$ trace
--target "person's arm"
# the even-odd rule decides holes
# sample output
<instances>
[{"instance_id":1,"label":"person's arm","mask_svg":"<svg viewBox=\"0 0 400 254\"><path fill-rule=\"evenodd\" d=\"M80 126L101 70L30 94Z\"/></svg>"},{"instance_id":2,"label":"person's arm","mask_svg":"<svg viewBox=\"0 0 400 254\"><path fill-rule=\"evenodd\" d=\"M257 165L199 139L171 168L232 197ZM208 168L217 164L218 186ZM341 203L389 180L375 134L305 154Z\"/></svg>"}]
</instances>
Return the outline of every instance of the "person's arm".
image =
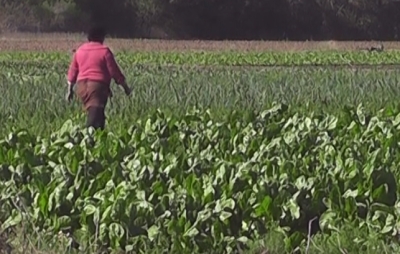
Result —
<instances>
[{"instance_id":1,"label":"person's arm","mask_svg":"<svg viewBox=\"0 0 400 254\"><path fill-rule=\"evenodd\" d=\"M108 48L106 55L105 54L106 63L108 70L112 77L119 86L120 84L128 95L130 92L130 90L126 83L126 79L119 67L112 52Z\"/></svg>"},{"instance_id":2,"label":"person's arm","mask_svg":"<svg viewBox=\"0 0 400 254\"><path fill-rule=\"evenodd\" d=\"M79 68L78 63L76 57L76 53L74 53L73 58L70 64L67 76L68 87L68 91L69 93L73 92L73 88L76 82L79 71Z\"/></svg>"}]
</instances>

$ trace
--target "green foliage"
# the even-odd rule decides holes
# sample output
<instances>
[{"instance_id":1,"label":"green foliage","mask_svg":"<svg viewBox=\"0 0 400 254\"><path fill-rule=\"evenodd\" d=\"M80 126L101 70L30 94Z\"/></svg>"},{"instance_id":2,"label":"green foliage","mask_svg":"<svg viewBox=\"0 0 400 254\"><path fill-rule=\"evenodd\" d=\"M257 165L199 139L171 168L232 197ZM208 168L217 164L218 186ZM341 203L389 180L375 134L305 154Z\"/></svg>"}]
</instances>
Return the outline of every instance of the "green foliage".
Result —
<instances>
[{"instance_id":1,"label":"green foliage","mask_svg":"<svg viewBox=\"0 0 400 254\"><path fill-rule=\"evenodd\" d=\"M173 253L234 253L238 251L284 253L297 250L304 253L398 253L399 208L398 183L400 111L398 106L399 88L398 70L377 68L363 69L328 69L329 64L361 64L396 63L399 53L395 52L375 54L333 52L315 53L239 53L231 52L209 53L156 53L152 52L116 53L118 60L134 90L132 97L122 97L122 90L114 88L114 97L107 109L107 132L95 132L91 129L81 129L78 123L84 121L79 102L68 104L64 100L66 72L71 55L58 53L27 53L17 52L0 54L0 118L4 119L0 132L5 138L0 140L0 219L3 230L23 228L30 233L44 236L50 246L58 243L62 234L70 246L78 244L81 250L120 250L142 253L161 253L161 249ZM242 65L289 65L293 68L236 68ZM308 64L323 64L322 68L301 68Z\"/></svg>"},{"instance_id":2,"label":"green foliage","mask_svg":"<svg viewBox=\"0 0 400 254\"><path fill-rule=\"evenodd\" d=\"M94 241L104 248L140 251L162 246L172 252L217 253L234 251L246 247L249 240L262 238L268 233L268 225L278 222L286 233L285 248L289 251L301 245L307 237L309 221L315 216L323 233L334 232L348 222L365 229L383 239L398 234L398 194L397 187L399 156L399 133L400 115L398 111L369 114L361 106L345 110L336 116L328 114L298 113L281 104L276 104L271 108L258 113L244 115L234 111L219 121L213 120L212 111L191 110L181 117L166 116L160 109L148 118L139 119L132 127L119 133L80 130L69 121L57 132L46 139L18 129L0 142L0 201L2 209L0 216L3 229L19 225L26 219L40 230L56 233L61 231L70 233L81 246Z\"/></svg>"}]
</instances>

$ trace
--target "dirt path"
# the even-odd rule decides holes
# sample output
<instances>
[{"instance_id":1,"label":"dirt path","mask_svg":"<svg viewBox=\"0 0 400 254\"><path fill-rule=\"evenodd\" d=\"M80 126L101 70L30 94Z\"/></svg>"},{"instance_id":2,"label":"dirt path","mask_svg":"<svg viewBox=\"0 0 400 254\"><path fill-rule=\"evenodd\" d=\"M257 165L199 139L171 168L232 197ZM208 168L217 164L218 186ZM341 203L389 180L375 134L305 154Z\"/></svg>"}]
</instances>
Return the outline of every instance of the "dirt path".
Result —
<instances>
[{"instance_id":1,"label":"dirt path","mask_svg":"<svg viewBox=\"0 0 400 254\"><path fill-rule=\"evenodd\" d=\"M358 50L361 48L376 46L379 42L358 42L348 41L344 42L334 41L304 41L298 42L276 41L199 41L153 40L107 39L107 44L115 51L125 50L134 51L186 51L190 50L205 51L219 51L223 50L246 51L291 51L314 50ZM0 51L69 51L76 47L85 40L85 36L77 34L25 34L19 33L17 34L0 34ZM386 49L400 49L400 42L382 42Z\"/></svg>"}]
</instances>

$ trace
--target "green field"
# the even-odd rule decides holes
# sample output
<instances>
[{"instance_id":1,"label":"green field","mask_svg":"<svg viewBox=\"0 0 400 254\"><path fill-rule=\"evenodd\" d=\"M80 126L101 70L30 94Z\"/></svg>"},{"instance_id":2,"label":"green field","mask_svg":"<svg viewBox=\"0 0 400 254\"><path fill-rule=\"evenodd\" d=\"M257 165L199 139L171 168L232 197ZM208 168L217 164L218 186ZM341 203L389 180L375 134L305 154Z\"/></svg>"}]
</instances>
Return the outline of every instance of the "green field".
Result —
<instances>
[{"instance_id":1,"label":"green field","mask_svg":"<svg viewBox=\"0 0 400 254\"><path fill-rule=\"evenodd\" d=\"M133 90L132 96L126 97L114 83L114 95L106 111L108 122L104 133L95 133L82 129L85 119L79 102L68 103L64 100L66 72L71 55L66 53L49 53L17 52L0 54L1 119L0 178L0 222L17 253L23 252L24 246L39 253L60 253L71 246L70 241L79 243L84 253L121 250L136 253L289 253L296 251L300 253L400 253L398 238L400 207L397 185L400 178L400 145L399 70L384 65L397 65L400 55L397 50L387 53L339 52L260 53L219 52L195 53L118 52L116 56Z\"/></svg>"},{"instance_id":2,"label":"green field","mask_svg":"<svg viewBox=\"0 0 400 254\"><path fill-rule=\"evenodd\" d=\"M362 104L368 110L376 110L389 107L396 107L400 93L399 78L399 70L385 67L351 68L345 66L334 68L330 66L306 68L300 66L290 67L232 67L223 65L218 67L195 65L195 58L187 57L183 54L181 60L176 60L174 54L165 53L160 58L154 53L140 55L132 53L127 55L117 54L118 59L133 89L133 96L126 98L117 85L113 85L114 97L107 108L110 130L124 130L139 118L144 117L158 109L176 114L183 114L192 107L210 108L218 119L231 110L252 111L268 108L274 102L283 103L300 110L336 112L345 106L355 106ZM6 135L14 127L28 129L38 134L48 134L57 129L69 118L82 116L81 105L77 99L72 105L65 102L64 95L66 88L65 78L70 56L66 54L22 53L0 55L3 62L1 66L2 99L0 105L2 119L8 119L1 127L0 133ZM221 57L221 53L209 54L204 62L212 62ZM316 60L334 58L326 53L321 53L321 58L315 53L311 53ZM294 59L304 59L311 58L303 53L294 54ZM368 56L376 62L380 61L379 53ZM273 59L272 54L264 53L264 59ZM354 60L355 65L360 64L361 57ZM242 59L231 53L231 59ZM176 62L172 65L164 65L173 62L175 58ZM299 60L299 65L308 61ZM181 62L189 58L188 62Z\"/></svg>"}]
</instances>

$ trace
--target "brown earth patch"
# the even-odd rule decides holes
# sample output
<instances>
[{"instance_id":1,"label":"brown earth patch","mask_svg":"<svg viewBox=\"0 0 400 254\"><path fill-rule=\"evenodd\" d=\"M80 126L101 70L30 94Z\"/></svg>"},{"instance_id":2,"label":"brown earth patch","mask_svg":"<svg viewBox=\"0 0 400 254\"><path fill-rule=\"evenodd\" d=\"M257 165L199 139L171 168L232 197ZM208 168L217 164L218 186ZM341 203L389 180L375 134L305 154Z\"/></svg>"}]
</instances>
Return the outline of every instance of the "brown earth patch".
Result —
<instances>
[{"instance_id":1,"label":"brown earth patch","mask_svg":"<svg viewBox=\"0 0 400 254\"><path fill-rule=\"evenodd\" d=\"M325 50L358 50L372 46L376 46L379 42L367 41L358 42L350 41L255 41L199 41L155 40L127 39L116 39L110 38L105 42L115 51L119 51L123 50L132 51L224 51L228 50L245 52L248 51L297 51L312 50L316 51ZM0 51L70 51L78 46L85 41L85 36L78 34L29 34L20 33L16 34L0 34ZM381 42L386 49L400 49L400 42Z\"/></svg>"}]
</instances>

